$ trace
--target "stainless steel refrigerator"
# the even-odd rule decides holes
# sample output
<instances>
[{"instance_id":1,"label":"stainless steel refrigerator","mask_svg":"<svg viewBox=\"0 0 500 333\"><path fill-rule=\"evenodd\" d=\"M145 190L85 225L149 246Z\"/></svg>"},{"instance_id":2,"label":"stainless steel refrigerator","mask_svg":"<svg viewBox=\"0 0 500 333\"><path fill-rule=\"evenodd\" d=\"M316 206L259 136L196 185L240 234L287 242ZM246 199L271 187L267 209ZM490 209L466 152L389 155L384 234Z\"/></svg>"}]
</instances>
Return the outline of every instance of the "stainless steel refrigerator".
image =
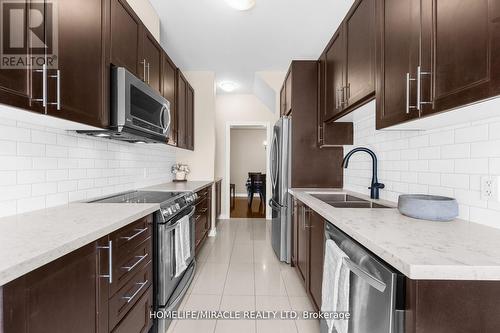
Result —
<instances>
[{"instance_id":1,"label":"stainless steel refrigerator","mask_svg":"<svg viewBox=\"0 0 500 333\"><path fill-rule=\"evenodd\" d=\"M271 154L270 176L272 184L272 195L269 204L272 210L272 246L278 258L282 261L290 263L291 251L291 209L292 211L291 199L288 190L291 183L291 120L289 117L283 117L274 125L270 155Z\"/></svg>"}]
</instances>

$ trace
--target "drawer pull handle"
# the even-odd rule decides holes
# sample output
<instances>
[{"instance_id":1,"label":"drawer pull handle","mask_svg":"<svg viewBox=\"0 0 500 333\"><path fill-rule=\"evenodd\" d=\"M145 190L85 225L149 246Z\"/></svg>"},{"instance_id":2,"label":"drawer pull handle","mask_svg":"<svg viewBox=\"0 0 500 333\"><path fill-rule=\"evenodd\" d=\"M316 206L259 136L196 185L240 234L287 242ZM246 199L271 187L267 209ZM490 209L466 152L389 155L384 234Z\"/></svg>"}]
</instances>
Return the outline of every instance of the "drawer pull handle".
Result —
<instances>
[{"instance_id":1,"label":"drawer pull handle","mask_svg":"<svg viewBox=\"0 0 500 333\"><path fill-rule=\"evenodd\" d=\"M208 208L205 208L200 211L202 213L200 214L205 214L208 210Z\"/></svg>"},{"instance_id":2,"label":"drawer pull handle","mask_svg":"<svg viewBox=\"0 0 500 333\"><path fill-rule=\"evenodd\" d=\"M130 303L141 291L148 283L149 281L147 280L141 283L136 283L136 285L141 286L130 296L124 296L121 298L127 300L127 303Z\"/></svg>"},{"instance_id":3,"label":"drawer pull handle","mask_svg":"<svg viewBox=\"0 0 500 333\"><path fill-rule=\"evenodd\" d=\"M146 259L148 256L147 252L145 255L141 256L136 256L134 257L139 259L134 263L134 264L130 266L125 266L121 268L127 271L128 272L129 272L135 268L138 265Z\"/></svg>"},{"instance_id":4,"label":"drawer pull handle","mask_svg":"<svg viewBox=\"0 0 500 333\"><path fill-rule=\"evenodd\" d=\"M145 229L133 229L137 232L133 235L131 236L126 237L128 236L119 237L122 239L126 239L124 240L129 241L135 238L143 233L149 229L147 228L143 228Z\"/></svg>"},{"instance_id":5,"label":"drawer pull handle","mask_svg":"<svg viewBox=\"0 0 500 333\"><path fill-rule=\"evenodd\" d=\"M196 215L195 217L195 221L198 221L201 217L203 215Z\"/></svg>"}]
</instances>

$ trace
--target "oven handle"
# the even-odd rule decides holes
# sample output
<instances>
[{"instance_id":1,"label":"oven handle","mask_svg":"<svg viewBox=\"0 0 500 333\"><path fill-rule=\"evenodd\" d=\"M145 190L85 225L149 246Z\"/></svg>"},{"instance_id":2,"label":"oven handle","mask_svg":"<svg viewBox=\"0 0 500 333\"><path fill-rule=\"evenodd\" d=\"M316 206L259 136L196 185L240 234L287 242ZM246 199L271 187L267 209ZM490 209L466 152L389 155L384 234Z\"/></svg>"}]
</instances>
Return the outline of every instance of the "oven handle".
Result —
<instances>
[{"instance_id":1,"label":"oven handle","mask_svg":"<svg viewBox=\"0 0 500 333\"><path fill-rule=\"evenodd\" d=\"M165 232L169 232L175 229L179 224L181 220L180 218L176 223L167 227L166 226ZM191 209L190 213L187 215L190 219L194 214L196 209L197 208L193 206Z\"/></svg>"}]
</instances>

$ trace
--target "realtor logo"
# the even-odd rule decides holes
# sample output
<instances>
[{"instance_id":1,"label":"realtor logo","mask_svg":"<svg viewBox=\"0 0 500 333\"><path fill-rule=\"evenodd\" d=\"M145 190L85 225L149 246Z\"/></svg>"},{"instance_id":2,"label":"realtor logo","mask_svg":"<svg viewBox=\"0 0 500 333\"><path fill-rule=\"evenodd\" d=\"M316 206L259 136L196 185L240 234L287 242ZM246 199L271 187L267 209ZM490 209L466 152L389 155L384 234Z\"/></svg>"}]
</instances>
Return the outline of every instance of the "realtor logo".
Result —
<instances>
[{"instance_id":1,"label":"realtor logo","mask_svg":"<svg viewBox=\"0 0 500 333\"><path fill-rule=\"evenodd\" d=\"M1 59L0 68L6 69L41 68L45 64L47 68L57 69L57 63L58 39L57 20L58 16L56 3L49 1L32 1L28 3L24 0L0 0L0 16L1 20L0 29L0 53Z\"/></svg>"}]
</instances>

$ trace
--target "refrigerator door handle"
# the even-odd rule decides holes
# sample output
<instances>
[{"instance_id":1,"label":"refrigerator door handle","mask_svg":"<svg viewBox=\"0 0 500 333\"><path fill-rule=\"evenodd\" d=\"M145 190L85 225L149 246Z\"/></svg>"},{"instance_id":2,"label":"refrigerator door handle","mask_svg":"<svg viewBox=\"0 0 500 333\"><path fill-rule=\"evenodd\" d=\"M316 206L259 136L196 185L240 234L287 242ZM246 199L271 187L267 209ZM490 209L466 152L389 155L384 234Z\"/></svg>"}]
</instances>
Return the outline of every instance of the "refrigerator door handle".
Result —
<instances>
[{"instance_id":1,"label":"refrigerator door handle","mask_svg":"<svg viewBox=\"0 0 500 333\"><path fill-rule=\"evenodd\" d=\"M269 204L273 209L278 211L283 208L286 208L286 206L284 206L274 201L274 199L270 199Z\"/></svg>"},{"instance_id":2,"label":"refrigerator door handle","mask_svg":"<svg viewBox=\"0 0 500 333\"><path fill-rule=\"evenodd\" d=\"M273 139L271 151L271 157L272 161L271 170L271 179L273 187L273 189L275 189L277 184L277 178L275 172L277 167L278 161L279 163L277 156L275 156L277 152L277 149L278 141L276 133L273 134ZM274 160L273 162L273 158L275 158Z\"/></svg>"}]
</instances>

